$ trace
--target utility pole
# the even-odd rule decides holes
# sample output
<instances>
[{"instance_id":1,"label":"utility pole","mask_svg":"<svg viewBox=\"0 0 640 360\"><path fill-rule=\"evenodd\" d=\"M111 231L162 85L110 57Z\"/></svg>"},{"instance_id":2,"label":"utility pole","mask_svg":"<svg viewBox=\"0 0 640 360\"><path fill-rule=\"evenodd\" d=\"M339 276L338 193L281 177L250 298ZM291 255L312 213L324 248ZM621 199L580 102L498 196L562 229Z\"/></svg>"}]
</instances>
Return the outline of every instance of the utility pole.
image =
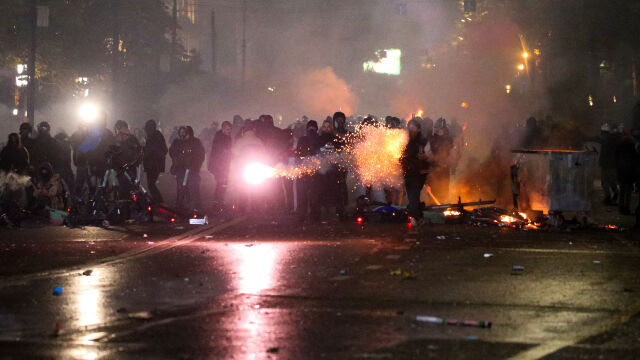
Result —
<instances>
[{"instance_id":1,"label":"utility pole","mask_svg":"<svg viewBox=\"0 0 640 360\"><path fill-rule=\"evenodd\" d=\"M171 52L170 67L170 71L174 71L175 64L177 52L177 39L178 17L178 0L173 0L172 15L172 22L173 24L171 36Z\"/></svg>"},{"instance_id":2,"label":"utility pole","mask_svg":"<svg viewBox=\"0 0 640 360\"><path fill-rule=\"evenodd\" d=\"M242 0L242 30L241 65L241 88L243 91L245 87L246 69L246 15L247 11L246 0Z\"/></svg>"},{"instance_id":3,"label":"utility pole","mask_svg":"<svg viewBox=\"0 0 640 360\"><path fill-rule=\"evenodd\" d=\"M30 47L28 63L27 62L28 82L27 113L28 121L31 125L35 125L35 109L36 87L36 68L37 26L37 11L36 0L30 0L29 18L30 38Z\"/></svg>"},{"instance_id":4,"label":"utility pole","mask_svg":"<svg viewBox=\"0 0 640 360\"><path fill-rule=\"evenodd\" d=\"M210 23L211 29L211 62L212 72L215 76L217 73L217 69L216 48L216 37L215 16L215 12L211 10L211 25Z\"/></svg>"},{"instance_id":5,"label":"utility pole","mask_svg":"<svg viewBox=\"0 0 640 360\"><path fill-rule=\"evenodd\" d=\"M119 108L118 103L119 86L120 58L120 35L119 4L119 0L112 0L112 36L113 40L112 57L112 115L115 116L117 108Z\"/></svg>"}]
</instances>

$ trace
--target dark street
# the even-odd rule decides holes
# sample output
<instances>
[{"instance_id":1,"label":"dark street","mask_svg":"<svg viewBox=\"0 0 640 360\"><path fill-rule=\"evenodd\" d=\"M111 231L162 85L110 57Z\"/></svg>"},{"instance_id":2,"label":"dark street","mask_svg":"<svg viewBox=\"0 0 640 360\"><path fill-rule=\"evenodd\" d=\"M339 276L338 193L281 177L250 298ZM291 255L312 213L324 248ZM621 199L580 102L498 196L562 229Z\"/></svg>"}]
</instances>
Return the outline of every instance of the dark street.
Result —
<instances>
[{"instance_id":1,"label":"dark street","mask_svg":"<svg viewBox=\"0 0 640 360\"><path fill-rule=\"evenodd\" d=\"M534 232L455 225L430 226L416 233L399 224L370 224L363 228L355 224L299 224L284 218L258 222L241 217L230 221L202 226L153 224L123 229L87 229L45 228L52 235L46 240L39 235L44 229L3 230L0 249L2 278L0 297L2 359L48 358L81 359L111 358L222 359L315 359L319 358L390 359L514 359L635 358L640 342L640 306L639 251L631 232ZM418 322L416 316L433 316L446 319L492 321L491 329ZM52 295L56 287L63 289L61 295Z\"/></svg>"}]
</instances>

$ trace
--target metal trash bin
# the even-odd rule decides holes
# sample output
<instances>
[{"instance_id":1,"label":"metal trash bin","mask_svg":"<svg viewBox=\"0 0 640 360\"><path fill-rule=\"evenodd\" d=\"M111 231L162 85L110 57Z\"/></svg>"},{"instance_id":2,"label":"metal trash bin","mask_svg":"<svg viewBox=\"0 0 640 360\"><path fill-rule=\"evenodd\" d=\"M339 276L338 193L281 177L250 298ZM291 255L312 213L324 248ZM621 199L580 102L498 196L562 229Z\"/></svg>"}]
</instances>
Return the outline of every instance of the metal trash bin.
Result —
<instances>
[{"instance_id":1,"label":"metal trash bin","mask_svg":"<svg viewBox=\"0 0 640 360\"><path fill-rule=\"evenodd\" d=\"M527 209L547 212L587 212L591 210L594 178L597 167L597 154L592 151L548 150L511 150L515 155L515 163L518 169L519 189L518 204Z\"/></svg>"}]
</instances>

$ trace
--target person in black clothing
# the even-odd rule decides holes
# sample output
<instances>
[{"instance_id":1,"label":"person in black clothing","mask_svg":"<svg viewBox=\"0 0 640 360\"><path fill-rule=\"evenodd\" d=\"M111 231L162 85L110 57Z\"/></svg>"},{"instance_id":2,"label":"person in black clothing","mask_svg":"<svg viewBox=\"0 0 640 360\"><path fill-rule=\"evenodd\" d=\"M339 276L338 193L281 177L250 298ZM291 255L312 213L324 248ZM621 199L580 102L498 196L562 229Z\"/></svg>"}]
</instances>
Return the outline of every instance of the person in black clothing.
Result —
<instances>
[{"instance_id":1,"label":"person in black clothing","mask_svg":"<svg viewBox=\"0 0 640 360\"><path fill-rule=\"evenodd\" d=\"M60 173L60 156L59 154L60 146L56 140L50 135L50 126L45 120L44 122L39 123L37 128L38 132L38 136L35 140L32 150L29 150L31 164L36 169L40 168L40 165L46 163L50 163L55 173Z\"/></svg>"},{"instance_id":2,"label":"person in black clothing","mask_svg":"<svg viewBox=\"0 0 640 360\"><path fill-rule=\"evenodd\" d=\"M32 137L33 127L28 123L22 123L19 128L19 132L21 143L22 146L31 154L34 143L34 139Z\"/></svg>"},{"instance_id":3,"label":"person in black clothing","mask_svg":"<svg viewBox=\"0 0 640 360\"><path fill-rule=\"evenodd\" d=\"M526 124L524 135L521 142L521 147L524 149L539 149L544 146L544 143L542 135L542 129L538 126L536 118L531 117L527 119Z\"/></svg>"},{"instance_id":4,"label":"person in black clothing","mask_svg":"<svg viewBox=\"0 0 640 360\"><path fill-rule=\"evenodd\" d=\"M57 142L59 146L59 173L62 179L65 183L65 186L72 195L74 192L74 182L75 184L74 176L71 165L71 148L70 141L68 135L64 132L60 132L54 137Z\"/></svg>"},{"instance_id":5,"label":"person in black clothing","mask_svg":"<svg viewBox=\"0 0 640 360\"><path fill-rule=\"evenodd\" d=\"M73 189L73 193L77 196L82 196L85 185L90 189L90 180L88 160L87 154L78 151L79 146L84 142L88 134L88 128L83 125L76 130L71 136L70 140L70 144L73 151L72 154L72 161L76 168L75 183L68 186Z\"/></svg>"},{"instance_id":6,"label":"person in black clothing","mask_svg":"<svg viewBox=\"0 0 640 360\"><path fill-rule=\"evenodd\" d=\"M88 166L89 182L89 190L92 195L94 193L96 186L101 186L105 185L105 175L108 168L109 168L106 155L115 143L114 135L106 126L106 119L102 119L92 124L83 140L78 147L76 157L85 158Z\"/></svg>"},{"instance_id":7,"label":"person in black clothing","mask_svg":"<svg viewBox=\"0 0 640 360\"><path fill-rule=\"evenodd\" d=\"M426 162L427 156L424 150L426 145L426 141L421 132L421 125L417 120L413 119L408 123L409 140L401 156L400 160L403 172L406 192L409 201L407 208L412 224L416 225L423 216L421 207L420 196L421 190L425 183L428 167Z\"/></svg>"},{"instance_id":8,"label":"person in black clothing","mask_svg":"<svg viewBox=\"0 0 640 360\"><path fill-rule=\"evenodd\" d=\"M621 215L627 215L631 214L630 207L634 184L638 179L638 170L640 167L640 157L636 148L636 143L631 135L625 135L617 146L615 155L618 180L620 185L620 196L619 207Z\"/></svg>"},{"instance_id":9,"label":"person in black clothing","mask_svg":"<svg viewBox=\"0 0 640 360\"><path fill-rule=\"evenodd\" d=\"M116 171L118 182L118 192L120 197L124 198L128 197L130 192L134 189L134 183L137 179L137 167L141 158L141 146L137 138L131 134L128 124L122 120L118 120L114 127L114 145L110 147L109 155L107 156L110 161L110 168ZM125 166L129 168L126 171L122 171Z\"/></svg>"},{"instance_id":10,"label":"person in black clothing","mask_svg":"<svg viewBox=\"0 0 640 360\"><path fill-rule=\"evenodd\" d=\"M340 177L338 173L338 166L334 164L330 164L325 172L317 175L318 185L316 190L320 193L321 201L319 205L328 208L335 207L336 213L340 219L344 219L344 205L341 201L340 190ZM340 150L342 145L338 136L334 133L333 120L325 120L322 125L320 132L319 141L320 148L319 152L321 157L330 157Z\"/></svg>"},{"instance_id":11,"label":"person in black clothing","mask_svg":"<svg viewBox=\"0 0 640 360\"><path fill-rule=\"evenodd\" d=\"M616 161L616 149L621 138L618 134L612 132L609 125L605 123L601 128L601 134L593 140L596 142L600 143L601 147L599 159L599 164L601 171L601 182L605 196L604 203L608 205L616 204L619 194L619 190L617 178Z\"/></svg>"},{"instance_id":12,"label":"person in black clothing","mask_svg":"<svg viewBox=\"0 0 640 360\"><path fill-rule=\"evenodd\" d=\"M453 140L449 133L449 130L445 119L439 117L434 127L434 133L429 140L430 148L432 155L433 168L429 175L429 183L432 187L433 193L440 202L445 203L449 202L449 191L451 167L451 152L454 146Z\"/></svg>"},{"instance_id":13,"label":"person in black clothing","mask_svg":"<svg viewBox=\"0 0 640 360\"><path fill-rule=\"evenodd\" d=\"M314 221L319 220L320 213L320 209L318 205L319 194L316 190L316 186L318 182L318 174L314 173L300 177L296 180L297 206L298 217L301 222L307 219ZM302 163L305 158L318 154L320 147L320 139L318 133L318 126L316 121L310 120L307 124L307 134L299 139L295 153L298 163Z\"/></svg>"},{"instance_id":14,"label":"person in black clothing","mask_svg":"<svg viewBox=\"0 0 640 360\"><path fill-rule=\"evenodd\" d=\"M216 183L216 187L214 195L214 200L219 208L224 205L224 200L228 184L229 176L229 172L232 154L231 151L233 145L231 136L232 130L232 124L227 121L222 123L221 130L216 133L213 139L208 165L208 169L211 174L215 176Z\"/></svg>"},{"instance_id":15,"label":"person in black clothing","mask_svg":"<svg viewBox=\"0 0 640 360\"><path fill-rule=\"evenodd\" d=\"M348 196L349 192L347 186L347 171L345 167L338 167L337 174L337 178L338 186L337 191L338 213L342 220L344 220L345 213L345 209L348 203ZM339 111L334 113L333 118L333 125L335 129L335 134L338 137L337 150L342 151L346 148L351 140L350 137L350 133L346 127L346 115L342 112Z\"/></svg>"},{"instance_id":16,"label":"person in black clothing","mask_svg":"<svg viewBox=\"0 0 640 360\"><path fill-rule=\"evenodd\" d=\"M19 135L15 133L11 133L8 137L7 145L4 147L0 153L0 169L6 173L13 172L22 175L26 174L29 164L29 155L27 150L21 144Z\"/></svg>"},{"instance_id":17,"label":"person in black clothing","mask_svg":"<svg viewBox=\"0 0 640 360\"><path fill-rule=\"evenodd\" d=\"M146 141L143 152L143 162L144 170L147 175L147 181L151 197L155 203L163 203L163 198L156 184L160 174L165 171L165 163L166 155L168 151L165 139L161 132L157 128L156 121L150 118L145 124Z\"/></svg>"},{"instance_id":18,"label":"person in black clothing","mask_svg":"<svg viewBox=\"0 0 640 360\"><path fill-rule=\"evenodd\" d=\"M189 126L179 128L179 137L172 144L169 150L170 155L173 159L172 172L176 175L177 187L177 193L176 208L183 211L189 200L193 200L193 205L196 210L201 207L200 190L200 177L199 172L205 158L205 151L203 146L199 139L194 137L193 129Z\"/></svg>"}]
</instances>

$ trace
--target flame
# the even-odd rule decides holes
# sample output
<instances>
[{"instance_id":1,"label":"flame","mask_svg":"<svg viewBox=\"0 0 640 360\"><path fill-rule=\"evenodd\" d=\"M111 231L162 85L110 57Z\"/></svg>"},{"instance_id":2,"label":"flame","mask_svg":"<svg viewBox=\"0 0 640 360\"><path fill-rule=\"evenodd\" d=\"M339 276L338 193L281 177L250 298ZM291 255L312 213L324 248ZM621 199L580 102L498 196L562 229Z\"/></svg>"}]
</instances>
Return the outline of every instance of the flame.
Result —
<instances>
[{"instance_id":1,"label":"flame","mask_svg":"<svg viewBox=\"0 0 640 360\"><path fill-rule=\"evenodd\" d=\"M424 110L421 108L420 108L414 113L412 113L405 118L405 120L407 123L411 120L417 117L421 117L420 118L424 115Z\"/></svg>"},{"instance_id":2,"label":"flame","mask_svg":"<svg viewBox=\"0 0 640 360\"><path fill-rule=\"evenodd\" d=\"M408 135L406 131L399 129L391 129L381 126L364 126L357 131L363 140L357 142L352 148L348 150L351 158L348 165L359 175L359 179L364 185L399 186L403 184L401 165L399 160L408 141Z\"/></svg>"},{"instance_id":3,"label":"flame","mask_svg":"<svg viewBox=\"0 0 640 360\"><path fill-rule=\"evenodd\" d=\"M500 217L500 221L503 223L510 223L508 224L514 223L518 221L519 220L511 216L507 215L501 215Z\"/></svg>"},{"instance_id":4,"label":"flame","mask_svg":"<svg viewBox=\"0 0 640 360\"><path fill-rule=\"evenodd\" d=\"M445 216L460 216L462 213L460 211L449 209L448 209L443 212L444 217Z\"/></svg>"},{"instance_id":5,"label":"flame","mask_svg":"<svg viewBox=\"0 0 640 360\"><path fill-rule=\"evenodd\" d=\"M419 109L416 114L416 117L422 117L424 113L425 112L421 109Z\"/></svg>"},{"instance_id":6,"label":"flame","mask_svg":"<svg viewBox=\"0 0 640 360\"><path fill-rule=\"evenodd\" d=\"M426 191L432 199L436 204L437 205L441 205L441 203L435 196L432 192L432 191L431 187L427 185L426 187Z\"/></svg>"},{"instance_id":7,"label":"flame","mask_svg":"<svg viewBox=\"0 0 640 360\"><path fill-rule=\"evenodd\" d=\"M605 225L604 228L607 229L615 229L619 228L617 226L612 224L607 224L609 225Z\"/></svg>"},{"instance_id":8,"label":"flame","mask_svg":"<svg viewBox=\"0 0 640 360\"><path fill-rule=\"evenodd\" d=\"M528 218L527 214L523 212L519 212L519 214L523 219L528 220Z\"/></svg>"},{"instance_id":9,"label":"flame","mask_svg":"<svg viewBox=\"0 0 640 360\"><path fill-rule=\"evenodd\" d=\"M528 223L525 227L527 229L536 230L540 228L536 225L532 223Z\"/></svg>"}]
</instances>

